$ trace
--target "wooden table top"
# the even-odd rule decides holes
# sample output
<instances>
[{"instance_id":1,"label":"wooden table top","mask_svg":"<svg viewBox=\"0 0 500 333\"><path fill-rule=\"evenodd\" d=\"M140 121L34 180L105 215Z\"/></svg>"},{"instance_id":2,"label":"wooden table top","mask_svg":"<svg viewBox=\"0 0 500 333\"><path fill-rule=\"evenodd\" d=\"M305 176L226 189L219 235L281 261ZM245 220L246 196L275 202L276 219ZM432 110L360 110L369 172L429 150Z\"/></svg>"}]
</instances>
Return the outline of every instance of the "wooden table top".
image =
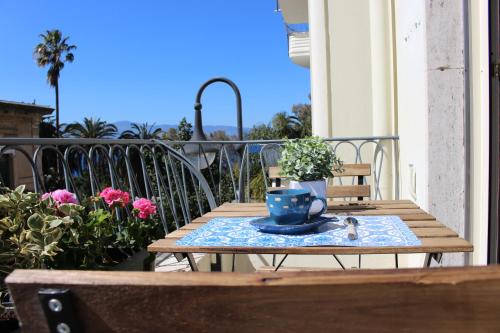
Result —
<instances>
[{"instance_id":1,"label":"wooden table top","mask_svg":"<svg viewBox=\"0 0 500 333\"><path fill-rule=\"evenodd\" d=\"M310 247L254 247L250 246L240 247L186 246L176 245L176 241L216 217L246 217L269 216L265 203L226 203L196 219L191 223L169 234L163 239L157 241L148 246L148 252L179 253L214 253L237 254L379 254L402 253L435 253L458 252L473 252L473 245L461 237L455 232L439 222L431 215L420 208L414 203L408 200L368 200L366 201L336 201L328 203L328 213L343 215L397 215L402 219L422 242L421 246L401 247L338 247L332 246Z\"/></svg>"}]
</instances>

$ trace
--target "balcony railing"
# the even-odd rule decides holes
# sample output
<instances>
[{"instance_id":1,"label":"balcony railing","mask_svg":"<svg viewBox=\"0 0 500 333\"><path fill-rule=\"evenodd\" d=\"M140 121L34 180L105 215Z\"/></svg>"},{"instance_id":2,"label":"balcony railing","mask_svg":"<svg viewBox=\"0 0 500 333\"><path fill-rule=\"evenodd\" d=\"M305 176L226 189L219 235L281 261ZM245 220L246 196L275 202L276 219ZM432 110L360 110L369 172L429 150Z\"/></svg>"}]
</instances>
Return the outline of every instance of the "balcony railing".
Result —
<instances>
[{"instance_id":1,"label":"balcony railing","mask_svg":"<svg viewBox=\"0 0 500 333\"><path fill-rule=\"evenodd\" d=\"M192 179L188 181L189 173L183 167L174 171L177 162L171 160L172 153L178 159L187 158L187 165L200 170L207 182L217 204L229 201L245 202L263 201L265 191L271 184L268 174L269 167L276 166L279 159L282 140L186 142L182 141L109 139L66 139L0 138L0 156L2 160L0 178L1 185L13 187L22 184L27 184L29 188L37 192L43 192L61 188L74 192L80 198L98 194L106 185L129 191L134 196L144 196L157 199L167 192L172 196L181 195L188 199L190 195L199 195L202 184ZM365 177L365 183L372 184L372 199L399 199L399 191L398 136L380 136L378 137L350 137L325 139L341 159L346 163L372 163L373 176ZM167 209L168 201L160 200L161 210ZM347 180L338 178L330 181L340 183ZM176 191L171 189L177 184ZM352 178L353 185L357 179Z\"/></svg>"}]
</instances>

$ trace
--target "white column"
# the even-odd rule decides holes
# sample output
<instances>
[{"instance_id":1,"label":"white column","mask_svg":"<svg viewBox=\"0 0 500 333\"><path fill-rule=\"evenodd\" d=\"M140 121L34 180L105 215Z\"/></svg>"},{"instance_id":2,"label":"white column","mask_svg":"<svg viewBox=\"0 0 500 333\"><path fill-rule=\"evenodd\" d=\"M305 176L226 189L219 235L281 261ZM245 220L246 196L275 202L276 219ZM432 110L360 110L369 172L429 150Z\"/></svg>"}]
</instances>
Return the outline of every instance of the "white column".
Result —
<instances>
[{"instance_id":1,"label":"white column","mask_svg":"<svg viewBox=\"0 0 500 333\"><path fill-rule=\"evenodd\" d=\"M475 247L470 263L477 265L483 265L487 263L488 241L488 203L489 181L488 167L489 157L489 89L488 18L488 1L469 0L469 20L470 86L471 118L470 135L471 142L470 157L470 191L469 195L470 207L470 239Z\"/></svg>"},{"instance_id":2,"label":"white column","mask_svg":"<svg viewBox=\"0 0 500 333\"><path fill-rule=\"evenodd\" d=\"M328 27L328 0L315 0L313 1L308 1L309 27L310 43L310 68L311 90L312 120L312 131L314 135L325 137L332 137L331 104L330 89L331 85L330 74L329 44Z\"/></svg>"}]
</instances>

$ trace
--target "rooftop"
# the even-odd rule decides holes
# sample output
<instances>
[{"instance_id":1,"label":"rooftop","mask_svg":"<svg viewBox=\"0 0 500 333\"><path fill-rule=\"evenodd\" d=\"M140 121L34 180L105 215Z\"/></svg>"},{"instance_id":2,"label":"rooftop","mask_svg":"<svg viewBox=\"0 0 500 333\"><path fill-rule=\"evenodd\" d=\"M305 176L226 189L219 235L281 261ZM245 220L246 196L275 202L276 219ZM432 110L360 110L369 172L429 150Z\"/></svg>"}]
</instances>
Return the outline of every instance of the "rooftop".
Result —
<instances>
[{"instance_id":1,"label":"rooftop","mask_svg":"<svg viewBox=\"0 0 500 333\"><path fill-rule=\"evenodd\" d=\"M0 100L0 111L14 111L35 112L45 114L49 114L53 112L55 108L49 107L51 106L40 105L33 103L16 102L14 101Z\"/></svg>"}]
</instances>

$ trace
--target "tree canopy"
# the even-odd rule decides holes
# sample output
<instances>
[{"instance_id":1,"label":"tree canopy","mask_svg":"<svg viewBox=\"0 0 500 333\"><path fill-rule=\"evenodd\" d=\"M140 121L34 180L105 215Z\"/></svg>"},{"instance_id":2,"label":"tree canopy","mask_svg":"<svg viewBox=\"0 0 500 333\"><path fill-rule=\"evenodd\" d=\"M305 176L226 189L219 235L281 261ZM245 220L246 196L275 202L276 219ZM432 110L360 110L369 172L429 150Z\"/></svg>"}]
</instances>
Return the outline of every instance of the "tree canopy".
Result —
<instances>
[{"instance_id":1,"label":"tree canopy","mask_svg":"<svg viewBox=\"0 0 500 333\"><path fill-rule=\"evenodd\" d=\"M142 124L134 123L131 125L132 129L128 130L122 132L119 138L124 139L157 139L161 138L162 130L161 128L155 128L155 124L149 125L147 122Z\"/></svg>"},{"instance_id":2,"label":"tree canopy","mask_svg":"<svg viewBox=\"0 0 500 333\"><path fill-rule=\"evenodd\" d=\"M95 119L85 117L82 123L76 122L68 124L64 130L64 135L69 137L90 138L111 138L116 136L117 132L117 127L113 124L108 123L104 121L99 118Z\"/></svg>"},{"instance_id":3,"label":"tree canopy","mask_svg":"<svg viewBox=\"0 0 500 333\"><path fill-rule=\"evenodd\" d=\"M50 85L50 86L55 88L56 110L56 135L58 138L60 128L59 117L60 113L59 104L59 79L61 70L64 68L65 62L70 63L74 61L74 55L72 51L76 49L76 45L69 45L68 42L69 37L63 37L61 31L56 29L52 30L47 30L45 34L41 34L42 42L41 42L35 46L33 53L36 63L40 67L49 67L47 73L47 81Z\"/></svg>"}]
</instances>

